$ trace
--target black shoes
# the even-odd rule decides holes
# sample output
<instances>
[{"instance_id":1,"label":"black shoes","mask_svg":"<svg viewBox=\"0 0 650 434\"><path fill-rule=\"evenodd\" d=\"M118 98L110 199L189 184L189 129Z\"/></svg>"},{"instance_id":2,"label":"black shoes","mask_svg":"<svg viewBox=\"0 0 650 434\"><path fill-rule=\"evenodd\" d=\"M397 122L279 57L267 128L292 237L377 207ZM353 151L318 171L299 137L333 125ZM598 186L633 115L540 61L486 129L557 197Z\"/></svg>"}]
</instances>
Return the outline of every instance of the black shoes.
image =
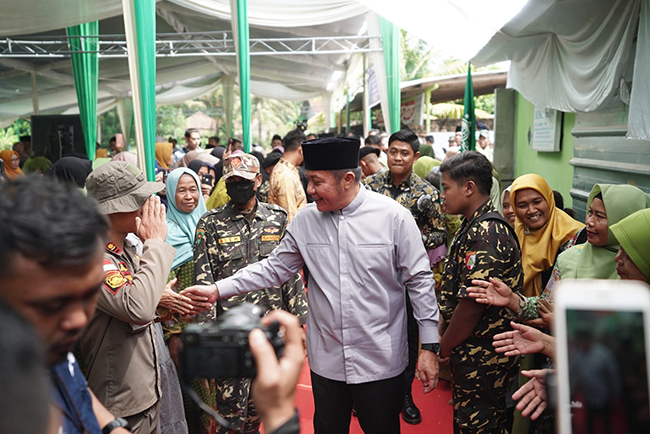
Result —
<instances>
[{"instance_id":1,"label":"black shoes","mask_svg":"<svg viewBox=\"0 0 650 434\"><path fill-rule=\"evenodd\" d=\"M409 394L404 396L404 403L401 415L404 421L409 424L415 425L421 423L422 418L419 410L416 406L413 400L412 395Z\"/></svg>"}]
</instances>

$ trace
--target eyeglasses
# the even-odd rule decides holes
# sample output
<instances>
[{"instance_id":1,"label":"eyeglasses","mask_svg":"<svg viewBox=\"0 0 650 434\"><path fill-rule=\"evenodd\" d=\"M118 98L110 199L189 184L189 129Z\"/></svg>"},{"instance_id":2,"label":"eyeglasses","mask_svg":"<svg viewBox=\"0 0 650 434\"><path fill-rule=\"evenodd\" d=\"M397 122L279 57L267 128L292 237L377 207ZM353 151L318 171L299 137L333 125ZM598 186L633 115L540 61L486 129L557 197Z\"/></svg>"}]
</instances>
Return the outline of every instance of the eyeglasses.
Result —
<instances>
[{"instance_id":1,"label":"eyeglasses","mask_svg":"<svg viewBox=\"0 0 650 434\"><path fill-rule=\"evenodd\" d=\"M12 157L11 159L12 163L14 161L20 161L20 158L18 157Z\"/></svg>"}]
</instances>

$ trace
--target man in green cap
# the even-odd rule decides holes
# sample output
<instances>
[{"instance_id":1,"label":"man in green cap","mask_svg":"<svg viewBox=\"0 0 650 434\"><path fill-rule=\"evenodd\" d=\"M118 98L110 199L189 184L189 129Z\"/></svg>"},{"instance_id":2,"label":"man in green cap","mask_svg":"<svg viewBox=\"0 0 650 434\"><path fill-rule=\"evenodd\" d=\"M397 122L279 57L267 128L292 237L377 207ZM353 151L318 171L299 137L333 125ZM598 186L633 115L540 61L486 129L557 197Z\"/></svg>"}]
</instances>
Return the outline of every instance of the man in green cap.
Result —
<instances>
[{"instance_id":1,"label":"man in green cap","mask_svg":"<svg viewBox=\"0 0 650 434\"><path fill-rule=\"evenodd\" d=\"M223 177L230 200L227 204L207 212L198 222L194 254L196 285L212 285L217 281L233 275L240 269L264 259L275 249L284 235L288 220L287 212L279 206L258 201L255 194L262 182L259 161L256 157L238 151L224 159ZM216 320L227 310L246 302L258 305L267 313L273 310L286 310L297 316L303 325L307 315L307 302L300 273L295 273L288 280L277 285L270 285L262 290L223 299L214 304L210 312L199 317L208 320ZM255 433L259 431L261 421L250 395L251 378L230 378L216 380L216 396L212 397L216 403L216 410L231 424L230 430L222 427L209 427L211 432L226 433L232 429L240 433Z\"/></svg>"}]
</instances>

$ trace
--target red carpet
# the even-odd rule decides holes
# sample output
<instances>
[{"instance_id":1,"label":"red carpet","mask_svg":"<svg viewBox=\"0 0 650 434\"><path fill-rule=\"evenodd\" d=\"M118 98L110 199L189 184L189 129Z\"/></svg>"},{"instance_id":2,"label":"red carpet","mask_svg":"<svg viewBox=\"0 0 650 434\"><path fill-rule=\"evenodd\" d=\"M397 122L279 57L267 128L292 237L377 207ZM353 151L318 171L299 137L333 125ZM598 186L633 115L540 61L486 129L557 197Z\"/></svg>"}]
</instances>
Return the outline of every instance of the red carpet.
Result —
<instances>
[{"instance_id":1,"label":"red carpet","mask_svg":"<svg viewBox=\"0 0 650 434\"><path fill-rule=\"evenodd\" d=\"M406 434L421 434L426 433L449 434L453 432L452 424L453 408L448 402L451 398L451 390L448 382L442 381L434 391L426 395L422 393L421 383L416 379L413 384L413 394L414 400L422 414L422 422L417 425L410 425L401 420L401 433ZM312 421L314 408L308 364L305 363L298 385L296 397L296 405L300 412L301 424L301 434L314 434ZM356 418L352 417L350 434L363 434Z\"/></svg>"}]
</instances>

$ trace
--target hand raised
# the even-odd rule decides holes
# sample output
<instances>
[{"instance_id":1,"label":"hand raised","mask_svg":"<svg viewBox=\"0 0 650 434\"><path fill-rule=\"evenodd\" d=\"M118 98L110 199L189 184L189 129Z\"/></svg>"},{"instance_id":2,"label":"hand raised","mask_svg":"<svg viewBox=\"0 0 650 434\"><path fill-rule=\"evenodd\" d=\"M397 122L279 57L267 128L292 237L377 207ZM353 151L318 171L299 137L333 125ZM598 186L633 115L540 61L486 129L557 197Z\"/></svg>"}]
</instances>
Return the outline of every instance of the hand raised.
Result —
<instances>
[{"instance_id":1,"label":"hand raised","mask_svg":"<svg viewBox=\"0 0 650 434\"><path fill-rule=\"evenodd\" d=\"M531 327L513 322L511 322L511 326L516 330L502 333L495 335L493 339L493 345L498 353L505 353L505 356L513 356L538 353L543 351L545 347L544 339L545 337L541 331Z\"/></svg>"},{"instance_id":2,"label":"hand raised","mask_svg":"<svg viewBox=\"0 0 650 434\"><path fill-rule=\"evenodd\" d=\"M547 407L545 384L546 375L549 370L545 369L539 370L522 371L521 374L531 379L516 391L512 396L513 400L519 401L516 407L521 412L524 417L530 416L530 420L536 420L544 411Z\"/></svg>"},{"instance_id":3,"label":"hand raised","mask_svg":"<svg viewBox=\"0 0 650 434\"><path fill-rule=\"evenodd\" d=\"M472 280L473 287L468 287L467 291L470 297L475 299L476 302L484 304L488 304L496 306L506 306L509 304L512 293L511 289L504 283L493 278L489 278L489 281L479 280Z\"/></svg>"},{"instance_id":4,"label":"hand raised","mask_svg":"<svg viewBox=\"0 0 650 434\"><path fill-rule=\"evenodd\" d=\"M167 233L166 211L158 196L152 195L145 203L142 208L141 217L136 217L136 223L137 227L136 234L143 242L149 239L156 239L165 241Z\"/></svg>"}]
</instances>

